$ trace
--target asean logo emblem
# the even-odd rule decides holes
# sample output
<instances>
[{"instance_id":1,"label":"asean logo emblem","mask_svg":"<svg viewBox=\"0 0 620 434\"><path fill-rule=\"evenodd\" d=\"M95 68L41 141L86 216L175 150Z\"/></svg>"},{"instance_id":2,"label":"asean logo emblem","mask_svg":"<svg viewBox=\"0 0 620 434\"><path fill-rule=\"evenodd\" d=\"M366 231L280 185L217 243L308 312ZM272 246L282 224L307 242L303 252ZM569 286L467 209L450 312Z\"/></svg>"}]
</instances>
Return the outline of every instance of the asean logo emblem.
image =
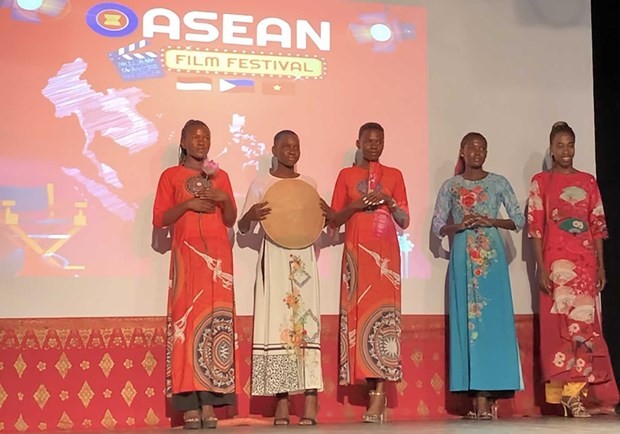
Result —
<instances>
[{"instance_id":1,"label":"asean logo emblem","mask_svg":"<svg viewBox=\"0 0 620 434\"><path fill-rule=\"evenodd\" d=\"M139 22L137 15L130 8L118 3L101 3L90 8L86 15L86 21L89 27L97 33L103 36L110 37L121 37L129 35L135 31Z\"/></svg>"}]
</instances>

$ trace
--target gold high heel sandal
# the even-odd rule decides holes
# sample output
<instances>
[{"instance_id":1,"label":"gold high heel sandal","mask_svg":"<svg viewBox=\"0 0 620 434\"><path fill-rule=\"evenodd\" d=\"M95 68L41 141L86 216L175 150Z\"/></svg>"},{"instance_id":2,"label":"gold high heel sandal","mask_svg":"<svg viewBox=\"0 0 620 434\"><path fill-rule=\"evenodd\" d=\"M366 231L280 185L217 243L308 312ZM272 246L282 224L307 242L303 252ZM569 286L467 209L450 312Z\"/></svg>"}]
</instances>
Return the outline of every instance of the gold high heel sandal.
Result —
<instances>
[{"instance_id":1,"label":"gold high heel sandal","mask_svg":"<svg viewBox=\"0 0 620 434\"><path fill-rule=\"evenodd\" d=\"M217 428L218 420L213 411L213 407L209 406L203 406L201 411L202 415L201 416L201 420L202 428L209 429L213 429ZM211 416L207 416L207 414L210 415Z\"/></svg>"},{"instance_id":2,"label":"gold high heel sandal","mask_svg":"<svg viewBox=\"0 0 620 434\"><path fill-rule=\"evenodd\" d=\"M216 429L217 427L218 419L215 417L209 417L207 418L203 418L202 421L202 427L208 429Z\"/></svg>"},{"instance_id":3,"label":"gold high heel sandal","mask_svg":"<svg viewBox=\"0 0 620 434\"><path fill-rule=\"evenodd\" d=\"M383 396L384 398L384 404L383 409L380 414L375 414L366 412L362 417L362 421L365 423L382 423L386 421L387 397L385 397L385 393L383 392L370 391L368 396L374 396L378 397Z\"/></svg>"},{"instance_id":4,"label":"gold high heel sandal","mask_svg":"<svg viewBox=\"0 0 620 434\"><path fill-rule=\"evenodd\" d=\"M498 419L498 407L497 400L493 399L495 400L491 400L490 405L491 413L493 421Z\"/></svg>"},{"instance_id":5,"label":"gold high heel sandal","mask_svg":"<svg viewBox=\"0 0 620 434\"><path fill-rule=\"evenodd\" d=\"M476 420L493 420L497 419L497 402L495 399L484 397L478 396L473 401L473 405L474 411L470 411L463 419Z\"/></svg>"},{"instance_id":6,"label":"gold high heel sandal","mask_svg":"<svg viewBox=\"0 0 620 434\"><path fill-rule=\"evenodd\" d=\"M561 397L561 402L564 412L564 417L568 417L569 415L574 418L588 418L592 416L586 409L581 400L580 396L571 396L573 397L566 396Z\"/></svg>"},{"instance_id":7,"label":"gold high heel sandal","mask_svg":"<svg viewBox=\"0 0 620 434\"><path fill-rule=\"evenodd\" d=\"M183 417L184 423L183 430L197 430L202 427L200 410L191 410L184 412Z\"/></svg>"}]
</instances>

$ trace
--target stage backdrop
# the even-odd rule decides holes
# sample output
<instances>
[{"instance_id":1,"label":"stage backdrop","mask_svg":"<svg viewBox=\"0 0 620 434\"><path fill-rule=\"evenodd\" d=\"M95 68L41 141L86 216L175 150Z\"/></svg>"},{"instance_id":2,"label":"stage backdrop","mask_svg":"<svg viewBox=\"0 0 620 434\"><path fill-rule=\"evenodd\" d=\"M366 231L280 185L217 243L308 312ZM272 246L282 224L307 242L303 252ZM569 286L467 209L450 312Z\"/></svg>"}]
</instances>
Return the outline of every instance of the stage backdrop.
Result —
<instances>
[{"instance_id":1,"label":"stage backdrop","mask_svg":"<svg viewBox=\"0 0 620 434\"><path fill-rule=\"evenodd\" d=\"M202 119L212 128L211 155L230 175L239 208L252 179L270 168L272 137L281 129L294 129L301 138L302 154L298 170L316 179L322 197L329 202L338 171L353 162L358 127L368 121L381 122L387 131L383 163L403 171L412 215L411 226L401 234L404 381L390 391L390 416L399 419L442 417L453 407L446 392L444 306L447 247L429 235L434 198L442 182L452 175L461 137L469 131L481 131L489 140L488 170L507 176L524 206L530 177L542 168L551 123L565 119L577 131L577 166L589 172L594 170L592 73L589 1L583 0L403 0L399 1L323 0L101 1L89 0L0 0L2 119L0 123L0 319L0 431L79 430L169 425L163 395L165 306L169 262L165 233L152 231L151 210L158 177L165 168L176 164L181 127L189 119ZM337 320L341 246L323 238L319 257L326 383L320 420L357 420L366 402L361 389L351 394L336 387ZM536 383L534 324L531 279L532 255L522 234L506 234L515 307L527 390L501 410L507 414L534 414ZM253 284L258 239L239 244L234 230L235 286L239 324L242 392L237 415L269 414L273 403L248 400L248 389Z\"/></svg>"},{"instance_id":2,"label":"stage backdrop","mask_svg":"<svg viewBox=\"0 0 620 434\"><path fill-rule=\"evenodd\" d=\"M490 142L487 169L507 176L523 204L530 176L540 170L551 124L561 118L571 123L577 134L577 166L593 170L593 122L589 2L577 0L545 1L419 1L379 3L346 0L286 1L135 2L113 3L53 0L4 0L0 15L5 40L1 47L3 118L0 128L0 274L2 278L0 317L140 316L164 314L169 257L152 250L151 210L157 180L163 169L176 163L181 128L187 119L203 119L213 131L210 156L229 172L239 208L251 180L270 166L272 137L280 129L294 129L301 138L302 154L298 169L316 179L322 196L329 202L338 170L352 163L358 127L366 121L378 121L386 128L386 145L382 163L398 167L404 173L412 216L411 227L400 235L403 264L403 310L405 314L443 314L446 255L428 236L435 193L453 169L461 137L470 130L483 132ZM238 314L250 315L252 308L256 242L235 246L235 285ZM516 312L531 313L530 292L521 234L505 234L512 260L511 271ZM337 313L341 245L330 245L320 251L323 314Z\"/></svg>"}]
</instances>

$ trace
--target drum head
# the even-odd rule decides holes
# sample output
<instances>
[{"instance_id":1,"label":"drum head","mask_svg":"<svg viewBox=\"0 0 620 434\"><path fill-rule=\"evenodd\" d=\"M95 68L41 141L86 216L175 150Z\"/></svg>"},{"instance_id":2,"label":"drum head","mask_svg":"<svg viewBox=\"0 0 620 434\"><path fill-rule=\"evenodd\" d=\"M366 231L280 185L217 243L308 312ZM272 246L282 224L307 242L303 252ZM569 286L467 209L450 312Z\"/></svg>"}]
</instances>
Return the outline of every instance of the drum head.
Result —
<instances>
[{"instance_id":1,"label":"drum head","mask_svg":"<svg viewBox=\"0 0 620 434\"><path fill-rule=\"evenodd\" d=\"M273 242L285 248L292 249L300 249L305 248L313 244L321 234L325 221L320 205L320 197L317 191L307 182L297 179L284 179L277 182L268 189L262 201L268 202L271 213L261 223L266 234Z\"/></svg>"}]
</instances>

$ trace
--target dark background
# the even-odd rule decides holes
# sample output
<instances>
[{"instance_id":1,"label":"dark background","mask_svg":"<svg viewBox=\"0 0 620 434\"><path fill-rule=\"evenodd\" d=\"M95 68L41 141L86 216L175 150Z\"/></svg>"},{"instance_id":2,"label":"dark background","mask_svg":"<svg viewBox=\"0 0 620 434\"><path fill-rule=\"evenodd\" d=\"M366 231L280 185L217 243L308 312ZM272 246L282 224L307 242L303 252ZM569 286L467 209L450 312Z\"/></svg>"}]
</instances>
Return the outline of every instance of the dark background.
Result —
<instances>
[{"instance_id":1,"label":"dark background","mask_svg":"<svg viewBox=\"0 0 620 434\"><path fill-rule=\"evenodd\" d=\"M591 0L592 18L594 98L596 153L597 176L605 208L610 237L605 243L605 263L608 283L602 295L604 334L609 347L616 379L620 387L620 196L620 177L619 173L620 157L620 71L617 59L620 53L620 2L613 0Z\"/></svg>"}]
</instances>

